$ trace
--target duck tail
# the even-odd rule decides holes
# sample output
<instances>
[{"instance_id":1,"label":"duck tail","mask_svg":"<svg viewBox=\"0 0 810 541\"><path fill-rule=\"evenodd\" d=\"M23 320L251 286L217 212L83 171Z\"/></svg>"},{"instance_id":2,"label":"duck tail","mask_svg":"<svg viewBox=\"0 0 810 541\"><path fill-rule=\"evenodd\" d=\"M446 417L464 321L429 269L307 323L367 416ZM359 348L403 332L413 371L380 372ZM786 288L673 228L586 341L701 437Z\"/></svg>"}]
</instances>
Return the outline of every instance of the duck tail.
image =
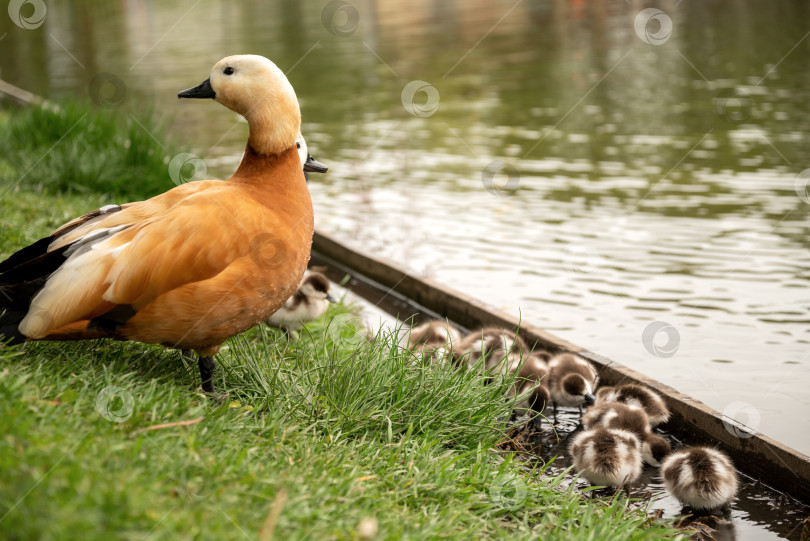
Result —
<instances>
[{"instance_id":1,"label":"duck tail","mask_svg":"<svg viewBox=\"0 0 810 541\"><path fill-rule=\"evenodd\" d=\"M25 341L27 337L19 332L18 326L28 312L32 299L43 286L52 273L66 260L64 254L66 247L48 253L47 249L54 237L46 237L16 252L0 264L0 341L15 344Z\"/></svg>"}]
</instances>

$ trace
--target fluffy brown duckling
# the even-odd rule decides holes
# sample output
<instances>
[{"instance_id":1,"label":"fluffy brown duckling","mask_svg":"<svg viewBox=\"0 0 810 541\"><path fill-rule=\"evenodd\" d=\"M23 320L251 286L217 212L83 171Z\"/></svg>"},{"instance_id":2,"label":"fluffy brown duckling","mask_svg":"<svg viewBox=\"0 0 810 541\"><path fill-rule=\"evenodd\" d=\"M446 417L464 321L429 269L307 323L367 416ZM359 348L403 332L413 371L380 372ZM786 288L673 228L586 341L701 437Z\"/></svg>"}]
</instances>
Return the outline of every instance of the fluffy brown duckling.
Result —
<instances>
[{"instance_id":1,"label":"fluffy brown duckling","mask_svg":"<svg viewBox=\"0 0 810 541\"><path fill-rule=\"evenodd\" d=\"M592 429L597 427L622 429L633 433L640 439L642 458L645 463L657 467L661 466L661 462L671 451L671 447L665 438L652 432L648 416L642 409L635 406L631 406L618 402L608 402L591 407L582 418L582 423L586 429Z\"/></svg>"},{"instance_id":2,"label":"fluffy brown duckling","mask_svg":"<svg viewBox=\"0 0 810 541\"><path fill-rule=\"evenodd\" d=\"M281 307L265 321L268 325L285 330L288 334L301 328L303 324L318 319L326 313L330 302L336 302L329 293L330 282L322 273L312 272L305 276L298 289Z\"/></svg>"},{"instance_id":3,"label":"fluffy brown duckling","mask_svg":"<svg viewBox=\"0 0 810 541\"><path fill-rule=\"evenodd\" d=\"M669 410L660 395L654 391L644 386L633 384L624 384L613 387L604 387L600 388L596 395L596 404L599 405L609 402L620 402L643 409L649 418L650 424L653 428L667 421L670 416Z\"/></svg>"},{"instance_id":4,"label":"fluffy brown duckling","mask_svg":"<svg viewBox=\"0 0 810 541\"><path fill-rule=\"evenodd\" d=\"M568 353L562 353L551 358L549 365L548 386L556 415L557 406L578 407L581 413L583 405L593 405L595 398L594 393L599 379L596 370L587 360L574 354Z\"/></svg>"},{"instance_id":5,"label":"fluffy brown duckling","mask_svg":"<svg viewBox=\"0 0 810 541\"><path fill-rule=\"evenodd\" d=\"M542 414L551 401L549 392L546 386L546 382L549 371L548 366L545 361L546 355L536 352L529 356L519 368L510 396L516 396L527 395L525 399L515 404L514 412L519 415L526 413Z\"/></svg>"},{"instance_id":6,"label":"fluffy brown duckling","mask_svg":"<svg viewBox=\"0 0 810 541\"><path fill-rule=\"evenodd\" d=\"M707 447L688 447L672 453L662 463L661 472L666 489L685 506L697 511L709 511L728 506L737 493L739 483L737 473L729 457L721 451Z\"/></svg>"},{"instance_id":7,"label":"fluffy brown duckling","mask_svg":"<svg viewBox=\"0 0 810 541\"><path fill-rule=\"evenodd\" d=\"M461 339L461 334L446 321L436 319L428 321L413 328L403 340L401 345L405 348L410 349L419 354L423 361L433 364L442 362L449 357L453 345Z\"/></svg>"},{"instance_id":8,"label":"fluffy brown duckling","mask_svg":"<svg viewBox=\"0 0 810 541\"><path fill-rule=\"evenodd\" d=\"M634 433L625 430L602 428L597 428L582 432L575 436L570 446L570 450L575 468L579 473L593 485L615 487L619 488L624 487L628 492L628 486L636 481L640 476L642 469L641 443Z\"/></svg>"},{"instance_id":9,"label":"fluffy brown duckling","mask_svg":"<svg viewBox=\"0 0 810 541\"><path fill-rule=\"evenodd\" d=\"M464 337L453 346L453 356L456 363L472 369L484 361L482 367L485 372L504 374L519 363L521 356L529 353L524 341L514 333L504 329L493 327L488 327L473 332Z\"/></svg>"}]
</instances>

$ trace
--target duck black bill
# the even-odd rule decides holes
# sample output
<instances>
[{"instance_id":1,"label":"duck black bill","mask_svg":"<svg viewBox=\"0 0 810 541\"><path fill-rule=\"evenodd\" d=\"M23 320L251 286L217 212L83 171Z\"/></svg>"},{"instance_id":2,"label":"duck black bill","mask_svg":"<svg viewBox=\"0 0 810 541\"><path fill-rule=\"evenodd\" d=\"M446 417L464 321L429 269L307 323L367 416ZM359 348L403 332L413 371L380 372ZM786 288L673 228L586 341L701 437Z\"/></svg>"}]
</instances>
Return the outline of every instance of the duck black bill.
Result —
<instances>
[{"instance_id":1,"label":"duck black bill","mask_svg":"<svg viewBox=\"0 0 810 541\"><path fill-rule=\"evenodd\" d=\"M338 302L335 298L328 294L327 293L326 300L331 303L336 303Z\"/></svg>"},{"instance_id":2,"label":"duck black bill","mask_svg":"<svg viewBox=\"0 0 810 541\"><path fill-rule=\"evenodd\" d=\"M210 79L207 79L195 87L193 87L182 91L178 93L178 98L196 98L198 99L215 98L216 95L211 86Z\"/></svg>"},{"instance_id":3,"label":"duck black bill","mask_svg":"<svg viewBox=\"0 0 810 541\"><path fill-rule=\"evenodd\" d=\"M595 397L593 394L587 393L589 394L585 394L585 404L588 406L592 406L595 402Z\"/></svg>"},{"instance_id":4,"label":"duck black bill","mask_svg":"<svg viewBox=\"0 0 810 541\"><path fill-rule=\"evenodd\" d=\"M328 167L314 159L311 155L307 154L307 159L304 164L303 169L305 172L322 173L327 173Z\"/></svg>"}]
</instances>

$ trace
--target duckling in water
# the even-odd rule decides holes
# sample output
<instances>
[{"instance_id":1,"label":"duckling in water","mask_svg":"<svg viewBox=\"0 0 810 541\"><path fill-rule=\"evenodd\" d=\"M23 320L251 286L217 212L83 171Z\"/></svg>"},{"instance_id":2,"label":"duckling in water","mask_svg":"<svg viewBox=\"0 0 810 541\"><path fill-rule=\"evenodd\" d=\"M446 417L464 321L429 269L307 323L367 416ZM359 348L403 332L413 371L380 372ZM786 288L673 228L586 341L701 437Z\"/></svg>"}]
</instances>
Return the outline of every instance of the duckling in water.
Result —
<instances>
[{"instance_id":1,"label":"duckling in water","mask_svg":"<svg viewBox=\"0 0 810 541\"><path fill-rule=\"evenodd\" d=\"M595 398L593 394L599 379L595 368L585 359L570 353L564 353L554 356L549 362L548 388L554 405L555 421L557 406L578 407L582 414L582 405L593 405Z\"/></svg>"},{"instance_id":2,"label":"duckling in water","mask_svg":"<svg viewBox=\"0 0 810 541\"><path fill-rule=\"evenodd\" d=\"M281 308L270 316L266 321L267 325L283 329L288 334L303 327L303 324L318 319L326 313L329 304L337 301L329 294L330 282L322 273L312 272L305 277L297 291L284 303Z\"/></svg>"},{"instance_id":3,"label":"duckling in water","mask_svg":"<svg viewBox=\"0 0 810 541\"><path fill-rule=\"evenodd\" d=\"M661 466L661 462L671 451L671 447L665 438L652 432L648 416L642 409L635 406L629 406L620 402L608 402L591 407L582 418L582 422L586 429L590 429L598 427L621 429L634 433L639 439L641 443L642 458L645 463L657 467Z\"/></svg>"},{"instance_id":4,"label":"duckling in water","mask_svg":"<svg viewBox=\"0 0 810 541\"><path fill-rule=\"evenodd\" d=\"M596 404L599 405L609 402L620 402L643 409L649 418L651 428L653 428L667 421L670 416L669 410L660 395L648 388L634 384L625 384L614 387L604 387L599 390L596 395Z\"/></svg>"},{"instance_id":5,"label":"duckling in water","mask_svg":"<svg viewBox=\"0 0 810 541\"><path fill-rule=\"evenodd\" d=\"M636 481L640 476L642 469L641 445L638 438L631 432L617 429L597 428L580 433L573 439L570 448L574 466L579 473L593 485L610 486L619 488L624 487L625 491L629 492L628 485Z\"/></svg>"},{"instance_id":6,"label":"duckling in water","mask_svg":"<svg viewBox=\"0 0 810 541\"><path fill-rule=\"evenodd\" d=\"M525 413L533 413L538 415L535 419L535 423L539 422L540 416L551 401L549 392L545 385L549 370L545 360L548 355L543 353L533 353L520 367L509 396L519 396L528 394L525 399L515 404L514 413L521 415ZM514 365L511 370L517 369Z\"/></svg>"},{"instance_id":7,"label":"duckling in water","mask_svg":"<svg viewBox=\"0 0 810 541\"><path fill-rule=\"evenodd\" d=\"M707 447L689 447L673 453L662 462L661 472L665 486L670 493L684 505L698 511L709 511L728 506L738 491L738 479L736 471L728 456L720 451Z\"/></svg>"},{"instance_id":8,"label":"duckling in water","mask_svg":"<svg viewBox=\"0 0 810 541\"><path fill-rule=\"evenodd\" d=\"M412 350L421 356L423 362L428 362L432 364L442 363L449 355L454 343L458 342L461 338L459 331L454 328L446 321L436 319L424 323L413 328L401 341L401 346Z\"/></svg>"}]
</instances>

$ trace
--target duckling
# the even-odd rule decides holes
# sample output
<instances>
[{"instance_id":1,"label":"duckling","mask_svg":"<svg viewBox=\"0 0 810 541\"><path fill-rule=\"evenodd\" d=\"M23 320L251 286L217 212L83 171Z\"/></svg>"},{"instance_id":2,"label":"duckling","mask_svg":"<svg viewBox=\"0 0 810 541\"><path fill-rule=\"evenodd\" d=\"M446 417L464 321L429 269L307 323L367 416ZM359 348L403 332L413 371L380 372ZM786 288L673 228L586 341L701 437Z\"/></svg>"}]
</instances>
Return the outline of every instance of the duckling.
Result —
<instances>
[{"instance_id":1,"label":"duckling","mask_svg":"<svg viewBox=\"0 0 810 541\"><path fill-rule=\"evenodd\" d=\"M460 333L446 321L435 319L426 322L413 328L403 340L403 347L410 349L420 345L439 346L451 346L462 338Z\"/></svg>"},{"instance_id":2,"label":"duckling","mask_svg":"<svg viewBox=\"0 0 810 541\"><path fill-rule=\"evenodd\" d=\"M661 473L667 490L684 505L698 511L709 511L728 506L738 491L738 477L732 462L724 452L708 447L689 447L672 453L662 462Z\"/></svg>"},{"instance_id":3,"label":"duckling","mask_svg":"<svg viewBox=\"0 0 810 541\"><path fill-rule=\"evenodd\" d=\"M528 354L528 350L523 340L513 332L504 329L493 327L487 327L471 333L459 340L453 348L453 356L455 361L470 368L475 368L484 358L483 370L492 374L508 372L509 368L520 360L522 354Z\"/></svg>"},{"instance_id":4,"label":"duckling","mask_svg":"<svg viewBox=\"0 0 810 541\"><path fill-rule=\"evenodd\" d=\"M400 346L406 349L410 349L417 353L422 362L428 364L440 364L449 358L453 344L461 339L461 334L446 321L435 319L426 322L411 329L409 333L401 338Z\"/></svg>"},{"instance_id":5,"label":"duckling","mask_svg":"<svg viewBox=\"0 0 810 541\"><path fill-rule=\"evenodd\" d=\"M622 429L633 433L639 438L641 445L642 458L645 463L657 467L661 466L661 460L671 452L671 447L665 438L652 432L648 416L641 408L618 402L609 402L593 406L582 416L582 424L587 430L598 427Z\"/></svg>"},{"instance_id":6,"label":"duckling","mask_svg":"<svg viewBox=\"0 0 810 541\"><path fill-rule=\"evenodd\" d=\"M555 417L558 406L573 407L578 407L581 415L583 404L592 406L595 398L593 394L598 382L598 375L594 367L586 359L570 353L563 353L555 356L549 361L549 367L548 386L554 407Z\"/></svg>"},{"instance_id":7,"label":"duckling","mask_svg":"<svg viewBox=\"0 0 810 541\"><path fill-rule=\"evenodd\" d=\"M636 481L640 476L642 469L641 444L635 434L625 430L602 428L597 428L579 433L573 438L570 448L574 466L579 473L593 485L610 486L619 488L624 487L625 491L629 492L628 486Z\"/></svg>"},{"instance_id":8,"label":"duckling","mask_svg":"<svg viewBox=\"0 0 810 541\"><path fill-rule=\"evenodd\" d=\"M302 119L296 94L283 72L269 59L254 55L228 56L215 64L205 82L177 94L179 98L213 99L246 118L250 129L246 149L238 168L228 181L204 180L182 184L151 199L98 209L65 224L49 236L19 251L0 264L0 334L14 343L36 340L80 340L110 337L197 351L203 391L213 393L214 356L227 339L264 321L290 297L299 284L309 259L314 227L312 204L296 143Z\"/></svg>"},{"instance_id":9,"label":"duckling","mask_svg":"<svg viewBox=\"0 0 810 541\"><path fill-rule=\"evenodd\" d=\"M660 395L649 388L634 384L623 384L615 387L608 386L600 388L596 395L596 404L599 405L608 402L620 402L639 407L645 411L649 418L651 427L655 427L667 421L670 416L669 410Z\"/></svg>"},{"instance_id":10,"label":"duckling","mask_svg":"<svg viewBox=\"0 0 810 541\"><path fill-rule=\"evenodd\" d=\"M329 294L330 282L324 275L318 272L312 272L306 275L299 288L281 307L265 321L268 325L282 329L288 334L303 327L303 324L318 319L326 313L329 304L337 301Z\"/></svg>"},{"instance_id":11,"label":"duckling","mask_svg":"<svg viewBox=\"0 0 810 541\"><path fill-rule=\"evenodd\" d=\"M527 395L525 399L515 404L514 413L520 415L527 413L537 414L535 423L539 422L539 415L543 413L546 407L551 401L549 392L545 385L549 370L543 353L536 352L531 354L523 364L519 366L519 370L509 396L516 396ZM510 367L513 372L515 367Z\"/></svg>"}]
</instances>

